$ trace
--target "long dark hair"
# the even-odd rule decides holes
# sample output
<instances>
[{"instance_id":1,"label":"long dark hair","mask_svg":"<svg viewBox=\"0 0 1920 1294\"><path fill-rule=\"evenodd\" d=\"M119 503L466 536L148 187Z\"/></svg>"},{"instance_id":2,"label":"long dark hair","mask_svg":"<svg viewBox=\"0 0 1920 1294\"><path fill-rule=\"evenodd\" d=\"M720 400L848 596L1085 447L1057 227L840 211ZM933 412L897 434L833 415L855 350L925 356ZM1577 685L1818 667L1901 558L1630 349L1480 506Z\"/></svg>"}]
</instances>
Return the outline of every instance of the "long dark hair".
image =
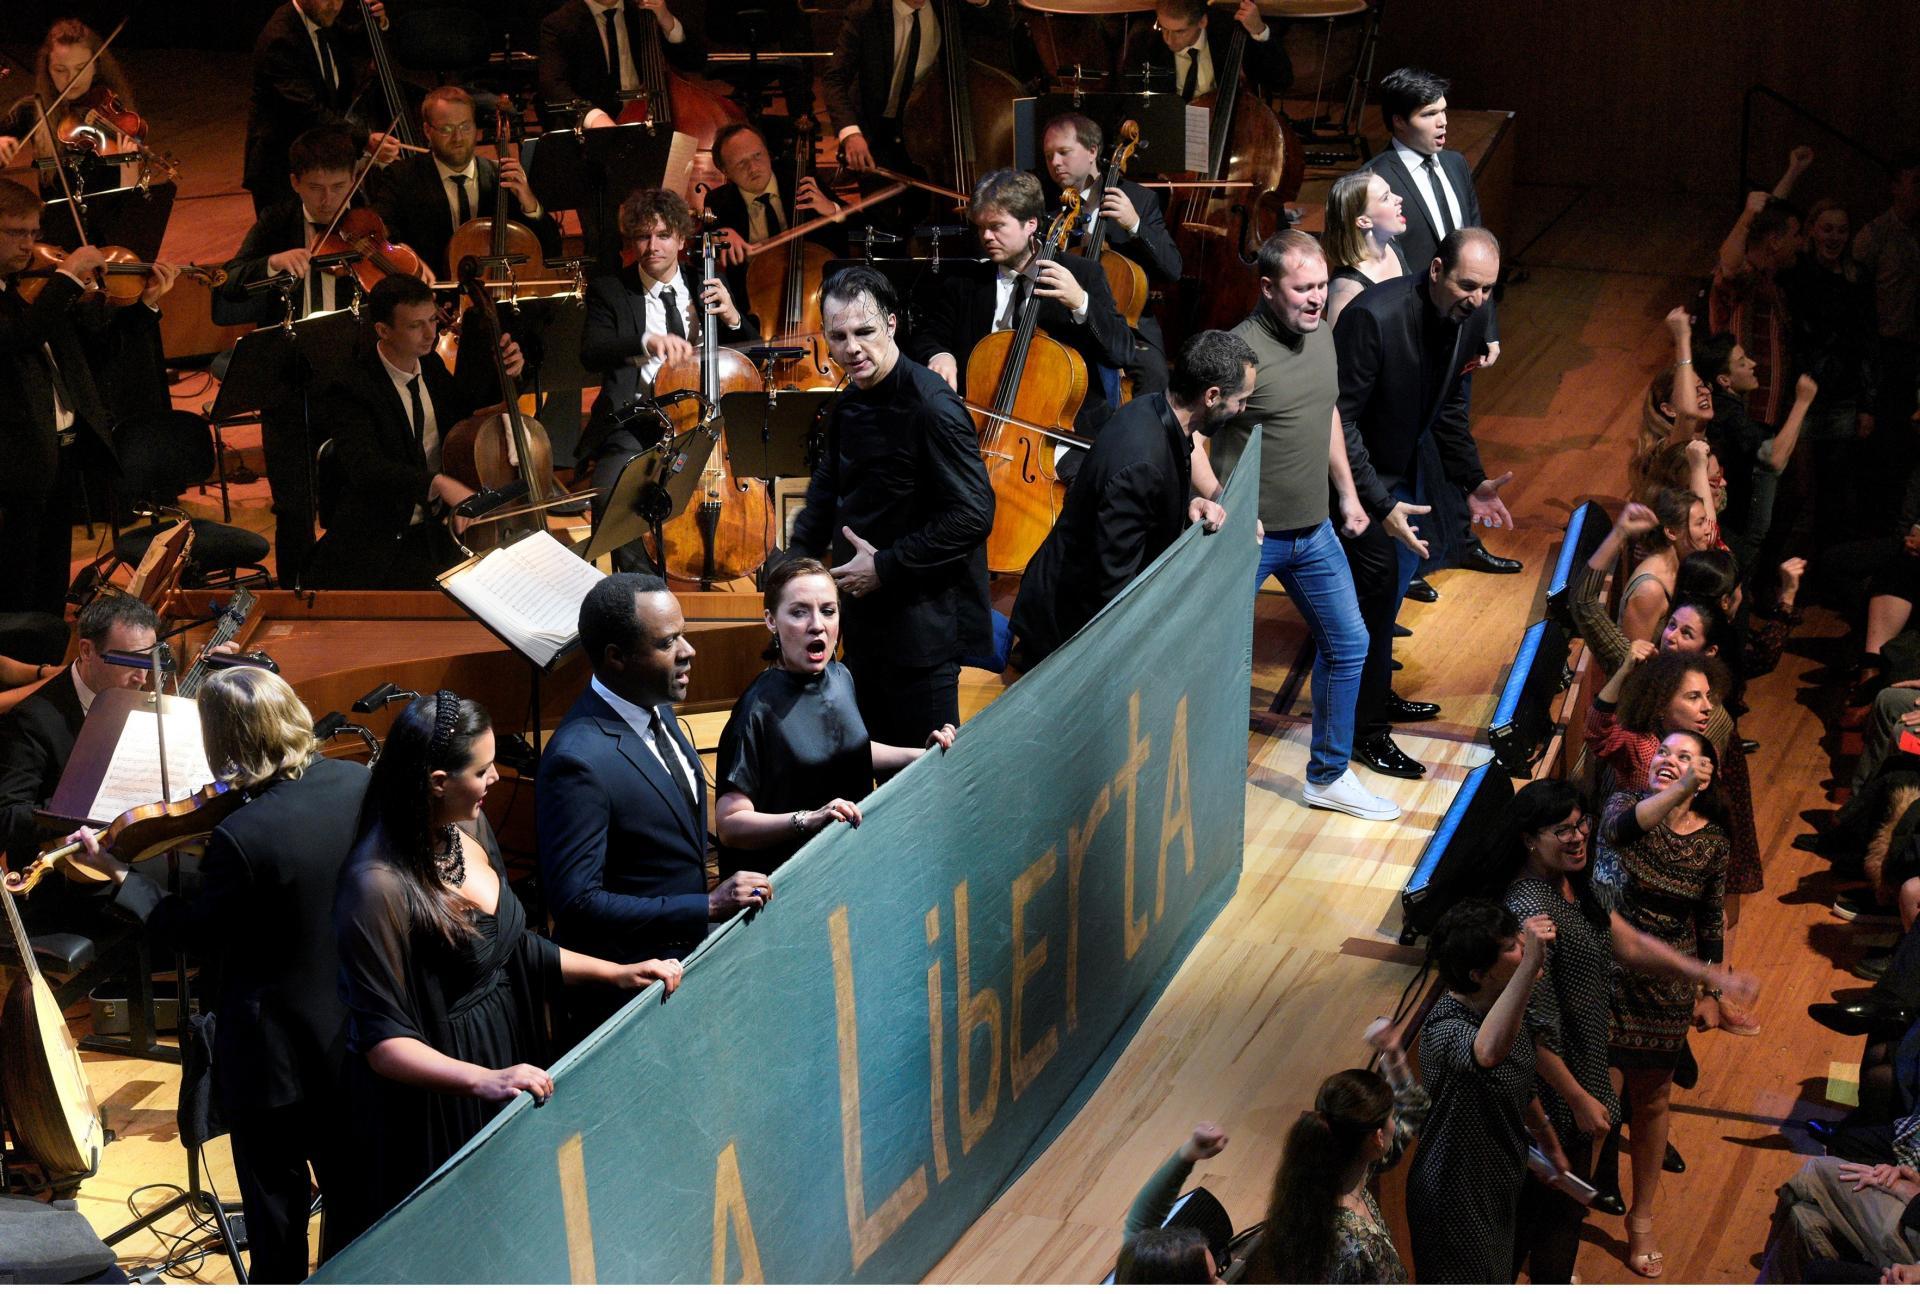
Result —
<instances>
[{"instance_id":1,"label":"long dark hair","mask_svg":"<svg viewBox=\"0 0 1920 1294\"><path fill-rule=\"evenodd\" d=\"M402 879L414 917L452 946L475 932L465 905L441 879L436 868L430 775L435 771L452 771L466 767L478 739L491 728L488 712L477 703L444 690L412 701L392 727L365 792L358 826L356 853L371 846L370 856L391 865Z\"/></svg>"},{"instance_id":2,"label":"long dark hair","mask_svg":"<svg viewBox=\"0 0 1920 1294\"><path fill-rule=\"evenodd\" d=\"M1327 1282L1333 1262L1342 1176L1368 1137L1384 1126L1393 1108L1393 1091L1380 1076L1364 1069L1347 1069L1325 1079L1317 1093L1313 1109L1300 1113L1289 1132L1276 1170L1264 1236L1248 1278L1261 1283L1312 1284Z\"/></svg>"},{"instance_id":3,"label":"long dark hair","mask_svg":"<svg viewBox=\"0 0 1920 1294\"><path fill-rule=\"evenodd\" d=\"M1506 863L1499 882L1500 895L1523 872L1528 858L1527 839L1556 826L1571 813L1586 806L1580 792L1572 783L1556 778L1540 778L1519 789L1504 811L1499 832ZM1589 922L1602 929L1610 918L1591 890L1594 835L1588 836L1588 865L1569 877L1576 900Z\"/></svg>"},{"instance_id":4,"label":"long dark hair","mask_svg":"<svg viewBox=\"0 0 1920 1294\"><path fill-rule=\"evenodd\" d=\"M1196 1227L1145 1228L1126 1241L1116 1263L1114 1284L1209 1284L1207 1265L1208 1246L1205 1236Z\"/></svg>"},{"instance_id":5,"label":"long dark hair","mask_svg":"<svg viewBox=\"0 0 1920 1294\"><path fill-rule=\"evenodd\" d=\"M1700 672L1707 681L1709 693L1716 707L1724 705L1730 689L1731 677L1728 666L1717 658L1691 651L1658 652L1635 667L1622 686L1617 713L1619 726L1629 732L1663 734L1668 728L1666 716L1670 704L1689 672Z\"/></svg>"}]
</instances>

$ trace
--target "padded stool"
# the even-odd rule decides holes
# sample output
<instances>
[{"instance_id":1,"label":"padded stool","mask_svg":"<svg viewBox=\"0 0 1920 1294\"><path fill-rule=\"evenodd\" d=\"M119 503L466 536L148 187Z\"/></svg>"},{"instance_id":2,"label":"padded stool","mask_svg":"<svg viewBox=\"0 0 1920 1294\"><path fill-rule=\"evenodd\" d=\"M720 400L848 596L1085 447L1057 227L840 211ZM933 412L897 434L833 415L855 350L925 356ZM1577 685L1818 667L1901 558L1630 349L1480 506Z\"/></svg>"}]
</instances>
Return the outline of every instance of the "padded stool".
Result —
<instances>
[{"instance_id":1,"label":"padded stool","mask_svg":"<svg viewBox=\"0 0 1920 1294\"><path fill-rule=\"evenodd\" d=\"M191 520L193 543L182 585L190 588L228 588L246 585L268 586L272 581L263 564L271 548L267 538L242 528L199 519ZM164 525L150 524L123 531L114 546L116 560L130 566L137 566Z\"/></svg>"}]
</instances>

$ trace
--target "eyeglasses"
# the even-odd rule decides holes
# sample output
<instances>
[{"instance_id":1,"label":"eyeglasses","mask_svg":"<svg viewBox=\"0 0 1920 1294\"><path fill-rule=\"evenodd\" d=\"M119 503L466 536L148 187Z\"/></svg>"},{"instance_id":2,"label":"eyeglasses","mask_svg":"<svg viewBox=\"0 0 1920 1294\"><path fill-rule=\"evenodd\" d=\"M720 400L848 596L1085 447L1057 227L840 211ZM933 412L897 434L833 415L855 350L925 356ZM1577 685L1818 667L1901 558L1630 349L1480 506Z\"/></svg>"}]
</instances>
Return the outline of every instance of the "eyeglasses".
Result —
<instances>
[{"instance_id":1,"label":"eyeglasses","mask_svg":"<svg viewBox=\"0 0 1920 1294\"><path fill-rule=\"evenodd\" d=\"M429 127L432 133L443 138L451 138L475 134L476 128L474 122L467 122Z\"/></svg>"},{"instance_id":2,"label":"eyeglasses","mask_svg":"<svg viewBox=\"0 0 1920 1294\"><path fill-rule=\"evenodd\" d=\"M1593 815L1584 815L1576 824L1553 827L1550 831L1561 844L1574 844L1591 834L1596 823Z\"/></svg>"}]
</instances>

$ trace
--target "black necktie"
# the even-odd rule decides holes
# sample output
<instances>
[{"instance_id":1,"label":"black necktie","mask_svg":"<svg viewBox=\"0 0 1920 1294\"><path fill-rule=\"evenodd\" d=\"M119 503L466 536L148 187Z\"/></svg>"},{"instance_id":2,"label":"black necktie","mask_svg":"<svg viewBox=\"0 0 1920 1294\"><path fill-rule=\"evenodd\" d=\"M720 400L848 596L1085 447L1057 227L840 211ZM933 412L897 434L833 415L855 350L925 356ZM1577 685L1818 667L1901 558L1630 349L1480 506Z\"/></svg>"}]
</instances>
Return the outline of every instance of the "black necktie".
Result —
<instances>
[{"instance_id":1,"label":"black necktie","mask_svg":"<svg viewBox=\"0 0 1920 1294\"><path fill-rule=\"evenodd\" d=\"M763 210L768 235L772 236L784 232L784 223L781 218L778 205L771 193L764 193L759 197L758 202Z\"/></svg>"},{"instance_id":2,"label":"black necktie","mask_svg":"<svg viewBox=\"0 0 1920 1294\"><path fill-rule=\"evenodd\" d=\"M912 11L898 98L889 108L887 116L896 117L901 115L910 96L915 82L921 39L921 8Z\"/></svg>"},{"instance_id":3,"label":"black necktie","mask_svg":"<svg viewBox=\"0 0 1920 1294\"><path fill-rule=\"evenodd\" d=\"M1190 101L1195 97L1198 87L1199 52L1197 46L1186 50L1189 60L1186 78L1181 93L1182 100Z\"/></svg>"},{"instance_id":4,"label":"black necktie","mask_svg":"<svg viewBox=\"0 0 1920 1294\"><path fill-rule=\"evenodd\" d=\"M661 288L661 301L664 308L667 329L670 334L684 339L688 336L685 324L678 307L676 290L669 286Z\"/></svg>"},{"instance_id":5,"label":"black necktie","mask_svg":"<svg viewBox=\"0 0 1920 1294\"><path fill-rule=\"evenodd\" d=\"M1426 172L1428 184L1432 192L1439 212L1443 239L1451 234L1456 228L1452 216L1445 189L1442 182L1435 156L1429 154L1422 164L1422 169Z\"/></svg>"},{"instance_id":6,"label":"black necktie","mask_svg":"<svg viewBox=\"0 0 1920 1294\"><path fill-rule=\"evenodd\" d=\"M468 177L463 174L454 174L447 177L456 187L456 195L458 214L458 225L465 225L472 217L472 210L466 186Z\"/></svg>"},{"instance_id":7,"label":"black necktie","mask_svg":"<svg viewBox=\"0 0 1920 1294\"><path fill-rule=\"evenodd\" d=\"M315 32L314 37L318 52L318 56L323 81L329 92L337 90L338 86L337 68L334 62L329 45L323 33Z\"/></svg>"},{"instance_id":8,"label":"black necktie","mask_svg":"<svg viewBox=\"0 0 1920 1294\"><path fill-rule=\"evenodd\" d=\"M651 730L653 743L672 780L685 798L690 809L697 806L694 790L675 750L673 741L666 731L666 722L660 712L655 710Z\"/></svg>"},{"instance_id":9,"label":"black necktie","mask_svg":"<svg viewBox=\"0 0 1920 1294\"><path fill-rule=\"evenodd\" d=\"M421 390L421 375L417 374L408 381L408 389L411 405L411 413L414 435L424 446L424 429L425 413Z\"/></svg>"},{"instance_id":10,"label":"black necktie","mask_svg":"<svg viewBox=\"0 0 1920 1294\"><path fill-rule=\"evenodd\" d=\"M997 327L1007 329L1018 328L1021 313L1027 301L1032 281L1023 274L1014 276L1012 290L1008 299L1008 309Z\"/></svg>"},{"instance_id":11,"label":"black necktie","mask_svg":"<svg viewBox=\"0 0 1920 1294\"><path fill-rule=\"evenodd\" d=\"M621 69L616 28L616 12L613 8L602 12L605 34L607 66L609 76L616 89L621 89Z\"/></svg>"}]
</instances>

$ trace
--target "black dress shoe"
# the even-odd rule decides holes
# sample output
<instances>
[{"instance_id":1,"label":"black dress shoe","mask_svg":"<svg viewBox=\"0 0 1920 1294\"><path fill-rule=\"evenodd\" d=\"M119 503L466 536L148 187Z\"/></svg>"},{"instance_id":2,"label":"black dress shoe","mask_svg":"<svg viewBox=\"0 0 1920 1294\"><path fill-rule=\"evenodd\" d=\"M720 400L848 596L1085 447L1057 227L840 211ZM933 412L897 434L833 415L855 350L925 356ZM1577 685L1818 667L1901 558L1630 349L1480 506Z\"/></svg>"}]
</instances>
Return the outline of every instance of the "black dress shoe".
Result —
<instances>
[{"instance_id":1,"label":"black dress shoe","mask_svg":"<svg viewBox=\"0 0 1920 1294\"><path fill-rule=\"evenodd\" d=\"M1883 954L1862 958L1854 964L1851 970L1856 977L1871 982L1877 982L1890 971L1892 959L1891 951Z\"/></svg>"},{"instance_id":2,"label":"black dress shoe","mask_svg":"<svg viewBox=\"0 0 1920 1294\"><path fill-rule=\"evenodd\" d=\"M1403 664L1396 659L1391 661L1391 667L1394 672L1403 669Z\"/></svg>"},{"instance_id":3,"label":"black dress shoe","mask_svg":"<svg viewBox=\"0 0 1920 1294\"><path fill-rule=\"evenodd\" d=\"M1680 1174L1685 1173L1687 1167L1685 1162L1675 1147L1669 1142L1663 1154L1662 1169L1665 1173Z\"/></svg>"},{"instance_id":4,"label":"black dress shoe","mask_svg":"<svg viewBox=\"0 0 1920 1294\"><path fill-rule=\"evenodd\" d=\"M1490 552L1479 539L1473 539L1461 549L1456 565L1464 569L1493 574L1513 574L1521 572L1524 568L1523 561L1499 556Z\"/></svg>"},{"instance_id":5,"label":"black dress shoe","mask_svg":"<svg viewBox=\"0 0 1920 1294\"><path fill-rule=\"evenodd\" d=\"M1386 718L1393 723L1410 723L1426 721L1437 717L1442 709L1437 703L1411 701L1390 690L1385 707Z\"/></svg>"},{"instance_id":6,"label":"black dress shoe","mask_svg":"<svg viewBox=\"0 0 1920 1294\"><path fill-rule=\"evenodd\" d=\"M1428 603L1436 602L1440 596L1438 592L1426 579L1416 577L1409 584L1406 590L1406 596L1415 600Z\"/></svg>"},{"instance_id":7,"label":"black dress shoe","mask_svg":"<svg viewBox=\"0 0 1920 1294\"><path fill-rule=\"evenodd\" d=\"M1760 750L1760 741L1748 738L1740 738L1737 743L1742 754L1746 756L1752 756Z\"/></svg>"},{"instance_id":8,"label":"black dress shoe","mask_svg":"<svg viewBox=\"0 0 1920 1294\"><path fill-rule=\"evenodd\" d=\"M1404 626L1397 623L1393 627L1393 637L1398 638L1412 637L1412 631Z\"/></svg>"},{"instance_id":9,"label":"black dress shoe","mask_svg":"<svg viewBox=\"0 0 1920 1294\"><path fill-rule=\"evenodd\" d=\"M1419 779L1427 772L1425 766L1402 751L1387 733L1364 739L1356 744L1353 754L1364 764L1375 771L1389 776L1408 779Z\"/></svg>"},{"instance_id":10,"label":"black dress shoe","mask_svg":"<svg viewBox=\"0 0 1920 1294\"><path fill-rule=\"evenodd\" d=\"M1607 1192L1596 1195L1589 1205L1592 1209L1615 1216L1623 1216L1626 1212L1626 1205L1617 1192Z\"/></svg>"},{"instance_id":11,"label":"black dress shoe","mask_svg":"<svg viewBox=\"0 0 1920 1294\"><path fill-rule=\"evenodd\" d=\"M1808 1004L1808 1014L1813 1020L1827 1028L1846 1036L1859 1036L1879 1033L1902 1034L1913 1024L1913 1015L1884 1002L1869 999L1849 1003L1829 1002Z\"/></svg>"}]
</instances>

